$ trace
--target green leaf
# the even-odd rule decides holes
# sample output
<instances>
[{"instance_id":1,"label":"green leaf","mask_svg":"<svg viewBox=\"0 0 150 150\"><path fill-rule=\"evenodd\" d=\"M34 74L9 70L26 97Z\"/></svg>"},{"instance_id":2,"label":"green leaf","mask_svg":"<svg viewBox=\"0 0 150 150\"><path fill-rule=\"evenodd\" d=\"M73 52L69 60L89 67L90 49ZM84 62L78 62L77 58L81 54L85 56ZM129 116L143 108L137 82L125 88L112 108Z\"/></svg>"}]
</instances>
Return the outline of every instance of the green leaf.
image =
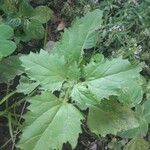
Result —
<instances>
[{"instance_id":1,"label":"green leaf","mask_svg":"<svg viewBox=\"0 0 150 150\"><path fill-rule=\"evenodd\" d=\"M114 77L116 78L122 76L123 73L124 77L120 77L126 79L134 78L140 75L139 74L139 73L142 69L140 65L139 66L131 65L131 63L127 60L123 60L120 56L119 58L115 58L111 60L108 60L106 59L98 63L93 62L93 61L86 66L85 67L84 72L85 70L85 77L87 81L95 80L101 78L108 78L108 81L110 77ZM121 82L123 81L121 79L117 79ZM130 72L130 77L129 75Z\"/></svg>"},{"instance_id":2,"label":"green leaf","mask_svg":"<svg viewBox=\"0 0 150 150\"><path fill-rule=\"evenodd\" d=\"M0 39L0 59L9 55L14 52L16 48L16 44L13 42L9 40L6 40Z\"/></svg>"},{"instance_id":3,"label":"green leaf","mask_svg":"<svg viewBox=\"0 0 150 150\"><path fill-rule=\"evenodd\" d=\"M18 15L24 17L24 18L29 17L32 15L34 9L33 8L27 0L22 0L22 2L20 3Z\"/></svg>"},{"instance_id":4,"label":"green leaf","mask_svg":"<svg viewBox=\"0 0 150 150\"><path fill-rule=\"evenodd\" d=\"M135 112L137 117L139 121L139 127L135 128L119 133L118 135L122 137L128 138L132 138L136 137L141 136L141 137L146 136L146 135L148 131L148 125L150 122L150 100L148 100L142 105L138 105L136 108Z\"/></svg>"},{"instance_id":5,"label":"green leaf","mask_svg":"<svg viewBox=\"0 0 150 150\"><path fill-rule=\"evenodd\" d=\"M8 21L8 23L11 27L16 28L21 25L22 21L21 18L17 17L13 17L15 18L10 18Z\"/></svg>"},{"instance_id":6,"label":"green leaf","mask_svg":"<svg viewBox=\"0 0 150 150\"><path fill-rule=\"evenodd\" d=\"M148 100L144 102L143 106L144 108L143 113L147 122L150 123L150 100Z\"/></svg>"},{"instance_id":7,"label":"green leaf","mask_svg":"<svg viewBox=\"0 0 150 150\"><path fill-rule=\"evenodd\" d=\"M133 107L140 103L143 97L143 91L142 86L139 86L141 85L137 82L133 81L128 82L130 81L127 81L126 85L127 86L122 88L122 90L121 88L118 94L119 100L119 101L123 103L131 106L132 107ZM136 86L136 90L135 88Z\"/></svg>"},{"instance_id":8,"label":"green leaf","mask_svg":"<svg viewBox=\"0 0 150 150\"><path fill-rule=\"evenodd\" d=\"M43 150L56 149L62 149L63 143L69 142L73 149L74 148L75 148L79 134L81 131L81 119L84 119L83 118L80 112L72 105L58 100L53 94L47 93L42 93L42 95L33 97L28 101L32 104L27 108L30 110L27 114L25 118L26 122L25 123L25 127L19 143L19 147L22 149L38 150L45 149Z\"/></svg>"},{"instance_id":9,"label":"green leaf","mask_svg":"<svg viewBox=\"0 0 150 150\"><path fill-rule=\"evenodd\" d=\"M99 63L104 61L104 55L100 53L96 53L98 54L94 54L91 58L91 62Z\"/></svg>"},{"instance_id":10,"label":"green leaf","mask_svg":"<svg viewBox=\"0 0 150 150\"><path fill-rule=\"evenodd\" d=\"M148 100L150 100L150 81L149 79L146 89L146 95Z\"/></svg>"},{"instance_id":11,"label":"green leaf","mask_svg":"<svg viewBox=\"0 0 150 150\"><path fill-rule=\"evenodd\" d=\"M0 59L2 59L2 58L7 56L14 52L16 48L16 45L13 41L7 40L13 37L14 33L13 29L9 26L4 24L1 24L0 27Z\"/></svg>"},{"instance_id":12,"label":"green leaf","mask_svg":"<svg viewBox=\"0 0 150 150\"><path fill-rule=\"evenodd\" d=\"M94 105L98 104L100 100L98 100L97 96L94 94L89 90L88 90L86 86L84 86L80 83L79 83L75 85L74 86L72 92L71 91L72 102L75 102L77 106L78 105L80 108L81 109L85 109L90 106L93 105Z\"/></svg>"},{"instance_id":13,"label":"green leaf","mask_svg":"<svg viewBox=\"0 0 150 150\"><path fill-rule=\"evenodd\" d=\"M36 89L39 84L39 83L28 80L30 79L24 76L21 76L21 78L19 82L19 85L17 87L17 92L20 93L29 94L34 90Z\"/></svg>"},{"instance_id":14,"label":"green leaf","mask_svg":"<svg viewBox=\"0 0 150 150\"><path fill-rule=\"evenodd\" d=\"M102 21L102 11L97 9L92 12L86 14L83 18L75 20L71 28L67 29L65 29L64 33L63 33L61 41L57 43L56 44L53 50L55 54L56 53L60 55L60 56L63 55L68 62L72 62L77 61L77 62L81 61L80 59L82 56L84 52L82 51L85 49L91 48L95 46L97 41L97 34L96 30L100 28Z\"/></svg>"},{"instance_id":15,"label":"green leaf","mask_svg":"<svg viewBox=\"0 0 150 150\"><path fill-rule=\"evenodd\" d=\"M148 125L146 121L144 120L140 120L139 123L139 127L133 128L134 129L129 129L129 130L118 133L118 136L125 138L134 138L139 136L140 135L142 137L146 135L148 131Z\"/></svg>"},{"instance_id":16,"label":"green leaf","mask_svg":"<svg viewBox=\"0 0 150 150\"><path fill-rule=\"evenodd\" d=\"M73 81L78 81L81 76L81 71L77 64L78 63L73 63L75 64L69 65L68 70L67 77L68 75L69 80L75 82Z\"/></svg>"},{"instance_id":17,"label":"green leaf","mask_svg":"<svg viewBox=\"0 0 150 150\"><path fill-rule=\"evenodd\" d=\"M9 26L4 24L1 24L0 27L0 59L2 59L2 58L7 56L14 52L16 48L16 44L12 41L8 40L8 39L12 38L14 33L13 29Z\"/></svg>"},{"instance_id":18,"label":"green leaf","mask_svg":"<svg viewBox=\"0 0 150 150\"><path fill-rule=\"evenodd\" d=\"M120 131L126 130L137 127L139 125L134 113L131 109L125 106L123 106L119 103L117 101L111 100L103 100L99 106L91 106L89 110L89 113L87 121L88 126L91 131L98 135L106 136L108 134L113 134L115 135Z\"/></svg>"},{"instance_id":19,"label":"green leaf","mask_svg":"<svg viewBox=\"0 0 150 150\"><path fill-rule=\"evenodd\" d=\"M21 59L22 63L25 68L28 75L31 79L31 80L35 80L41 84L44 89L47 89L51 91L60 90L64 81L66 81L67 75L67 69L65 65L65 61L64 58L56 55L49 55L47 51L41 50L40 53L30 53L30 55L26 56L22 56Z\"/></svg>"},{"instance_id":20,"label":"green leaf","mask_svg":"<svg viewBox=\"0 0 150 150\"><path fill-rule=\"evenodd\" d=\"M24 69L21 65L21 61L19 60L19 56L11 56L8 58L6 58L1 61L0 62L0 83L9 81L13 79L14 79L15 76L18 75L22 74L24 71Z\"/></svg>"},{"instance_id":21,"label":"green leaf","mask_svg":"<svg viewBox=\"0 0 150 150\"><path fill-rule=\"evenodd\" d=\"M53 15L53 12L49 7L45 6L39 6L37 7L36 7L32 16L31 19L33 19L37 20L42 23L45 23L51 19Z\"/></svg>"},{"instance_id":22,"label":"green leaf","mask_svg":"<svg viewBox=\"0 0 150 150\"><path fill-rule=\"evenodd\" d=\"M104 98L109 98L109 96L114 95L119 96L119 100L124 103L133 106L140 103L142 99L142 95L143 95L141 86L137 83L138 79L140 76L139 72L143 69L141 65L134 66L136 65L132 65L126 60L121 59L123 58L114 58L116 59L109 60L105 60L98 62L97 63L93 61L88 64L84 67L85 77L85 82L75 85L71 95L73 100L79 102L77 103L86 105L90 103L83 97L87 97L89 99L84 93L92 93L87 95L93 95L99 102ZM138 88L134 88L135 85ZM91 102L90 105L92 104Z\"/></svg>"},{"instance_id":23,"label":"green leaf","mask_svg":"<svg viewBox=\"0 0 150 150\"><path fill-rule=\"evenodd\" d=\"M42 39L44 36L44 28L42 24L38 21L36 20L32 20L30 21L26 20L24 27L24 31L26 35L27 36L33 39Z\"/></svg>"},{"instance_id":24,"label":"green leaf","mask_svg":"<svg viewBox=\"0 0 150 150\"><path fill-rule=\"evenodd\" d=\"M133 139L125 146L123 150L148 150L149 146L150 146L149 142L148 142L141 138L137 138Z\"/></svg>"},{"instance_id":25,"label":"green leaf","mask_svg":"<svg viewBox=\"0 0 150 150\"><path fill-rule=\"evenodd\" d=\"M9 39L13 37L14 33L13 29L9 26L4 24L1 24L0 27L0 39L4 39L3 40L5 39Z\"/></svg>"},{"instance_id":26,"label":"green leaf","mask_svg":"<svg viewBox=\"0 0 150 150\"><path fill-rule=\"evenodd\" d=\"M36 53L31 53L30 55L24 56L21 57L22 64L25 68L26 72L31 79L32 80L34 80L41 84L43 89L51 91L59 90L62 88L62 84L66 81L68 81L69 85L74 85L79 80L81 73L76 63L69 65L66 62L63 56L61 58L60 56L56 54L52 54L50 55L47 51L41 50L40 53L34 54Z\"/></svg>"},{"instance_id":27,"label":"green leaf","mask_svg":"<svg viewBox=\"0 0 150 150\"><path fill-rule=\"evenodd\" d=\"M0 3L1 1L0 9L2 9L7 15L11 15L17 12L17 8L16 8L13 0L1 0Z\"/></svg>"}]
</instances>

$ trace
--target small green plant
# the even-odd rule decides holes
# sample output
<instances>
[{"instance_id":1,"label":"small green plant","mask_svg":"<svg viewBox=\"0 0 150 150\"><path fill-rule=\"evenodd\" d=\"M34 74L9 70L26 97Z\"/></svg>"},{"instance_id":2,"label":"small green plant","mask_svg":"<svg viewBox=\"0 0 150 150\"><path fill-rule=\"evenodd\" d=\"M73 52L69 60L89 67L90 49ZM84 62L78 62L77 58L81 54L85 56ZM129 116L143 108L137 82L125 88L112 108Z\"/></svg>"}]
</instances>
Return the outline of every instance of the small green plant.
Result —
<instances>
[{"instance_id":1,"label":"small green plant","mask_svg":"<svg viewBox=\"0 0 150 150\"><path fill-rule=\"evenodd\" d=\"M4 24L0 24L0 60L5 57L9 55L14 52L16 48L16 44L12 41L11 40L12 36L13 38L14 33L13 29L9 26Z\"/></svg>"},{"instance_id":2,"label":"small green plant","mask_svg":"<svg viewBox=\"0 0 150 150\"><path fill-rule=\"evenodd\" d=\"M16 45L14 41L12 41L14 34L14 30L8 25L4 24L0 24L0 83L5 83L13 79L15 76L23 73L23 67L21 67L21 62L20 64L19 56L10 56L16 49L17 46Z\"/></svg>"},{"instance_id":3,"label":"small green plant","mask_svg":"<svg viewBox=\"0 0 150 150\"><path fill-rule=\"evenodd\" d=\"M17 1L11 0L2 0L0 3L0 9L4 12L3 17L5 22L14 28L16 32L15 33L17 34L15 34L18 38L19 39L23 41L27 41L31 39L41 39L44 37L44 33L45 29L44 30L43 24L50 20L51 19L53 15L53 11L48 7L46 6L39 6L35 8L33 8L27 0L15 0Z\"/></svg>"},{"instance_id":4,"label":"small green plant","mask_svg":"<svg viewBox=\"0 0 150 150\"><path fill-rule=\"evenodd\" d=\"M20 74L23 73L23 66L22 68L20 64L19 56L10 56L16 49L17 46L16 45L14 41L12 41L14 34L14 30L8 25L4 24L0 24L0 83L7 82L13 79L15 76Z\"/></svg>"},{"instance_id":5,"label":"small green plant","mask_svg":"<svg viewBox=\"0 0 150 150\"><path fill-rule=\"evenodd\" d=\"M84 120L90 131L98 135L105 136L109 134L124 136L125 134L129 136L127 132L131 131L133 140L139 139L138 136L144 136L145 132L141 131L141 127L143 124L143 119L144 117L146 127L143 131L147 131L150 120L149 117L150 112L148 109L150 102L146 101L143 105L139 105L142 100L143 92L141 85L142 81L139 73L142 69L142 64L132 64L127 60L122 59L121 57L112 59L108 59L99 53L92 53L90 56L86 54L85 49L87 51L96 46L98 35L97 31L101 28L102 18L102 11L98 10L88 13L82 18L75 21L70 29L65 29L61 41L57 42L50 55L47 51L42 50L38 53L31 53L26 56L21 56L22 65L25 69L28 78L22 78L21 83L18 88L19 92L23 92L27 95L36 88L39 90L37 95L28 99L30 106L28 107L29 111L25 116L25 120L23 133L17 147L25 150L29 149L36 150L62 149L64 143L69 143L73 149L76 147L79 135L82 131L81 127ZM88 115L84 114L84 110L88 110ZM24 90L29 86L31 90ZM141 143L146 143L147 148L147 143L142 141ZM135 107L135 111L131 109ZM143 113L140 113L141 108Z\"/></svg>"}]
</instances>

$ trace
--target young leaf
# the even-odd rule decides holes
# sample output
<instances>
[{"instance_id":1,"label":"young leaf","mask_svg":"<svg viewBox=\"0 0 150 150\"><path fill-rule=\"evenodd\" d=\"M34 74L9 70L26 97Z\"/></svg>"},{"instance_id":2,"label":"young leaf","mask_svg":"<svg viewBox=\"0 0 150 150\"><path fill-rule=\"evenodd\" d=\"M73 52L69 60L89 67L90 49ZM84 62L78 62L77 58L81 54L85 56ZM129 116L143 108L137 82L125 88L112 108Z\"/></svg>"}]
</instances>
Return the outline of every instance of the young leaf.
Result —
<instances>
[{"instance_id":1,"label":"young leaf","mask_svg":"<svg viewBox=\"0 0 150 150\"><path fill-rule=\"evenodd\" d=\"M106 136L108 134L112 134L116 135L117 133L118 132L124 130L124 131L129 129L134 128L139 126L138 121L135 116L134 112L132 110L125 106L123 106L119 103L117 101L111 100L103 100L99 106L91 106L89 110L89 113L87 123L90 130L98 135Z\"/></svg>"},{"instance_id":2,"label":"young leaf","mask_svg":"<svg viewBox=\"0 0 150 150\"><path fill-rule=\"evenodd\" d=\"M39 6L37 7L36 7L32 16L31 19L33 19L37 20L42 23L45 23L50 20L53 14L53 12L49 7L45 6Z\"/></svg>"},{"instance_id":3,"label":"young leaf","mask_svg":"<svg viewBox=\"0 0 150 150\"><path fill-rule=\"evenodd\" d=\"M79 83L75 85L71 93L72 101L76 103L76 106L77 104L80 108L81 109L85 109L89 106L98 104L100 102L95 94L94 94L89 90L88 90L86 86L84 86L80 83Z\"/></svg>"},{"instance_id":4,"label":"young leaf","mask_svg":"<svg viewBox=\"0 0 150 150\"><path fill-rule=\"evenodd\" d=\"M102 11L101 11L97 9L97 10L94 11L86 14L83 18L79 19L77 19L74 23L71 28L67 29L65 29L64 33L63 33L61 41L57 43L56 44L53 50L53 51L61 56L63 55L68 62L72 62L77 61L78 63L83 53L83 50L86 49L91 48L95 46L97 41L97 32L95 32L96 30L100 28L102 21Z\"/></svg>"},{"instance_id":5,"label":"young leaf","mask_svg":"<svg viewBox=\"0 0 150 150\"><path fill-rule=\"evenodd\" d=\"M31 79L31 80L35 80L41 84L44 89L47 89L51 91L60 90L64 81L66 80L66 77L67 69L65 65L65 61L63 57L60 57L56 55L49 55L47 51L41 50L40 53L30 53L30 55L26 56L22 56L21 59L22 62L24 67L25 67L28 75Z\"/></svg>"},{"instance_id":6,"label":"young leaf","mask_svg":"<svg viewBox=\"0 0 150 150\"><path fill-rule=\"evenodd\" d=\"M74 148L75 148L79 134L81 131L81 119L84 119L83 118L80 112L73 105L59 101L53 94L47 93L46 92L38 96L33 97L28 101L32 104L27 108L31 111L27 113L27 114L25 118L26 119L25 126L26 126L24 130L23 129L23 134L19 143L19 147L22 149L40 150L42 149L46 150L53 149L62 149L63 143L69 142L73 149Z\"/></svg>"},{"instance_id":7,"label":"young leaf","mask_svg":"<svg viewBox=\"0 0 150 150\"><path fill-rule=\"evenodd\" d=\"M148 150L149 146L150 146L149 142L148 142L141 138L135 138L133 139L125 146L123 150Z\"/></svg>"},{"instance_id":8,"label":"young leaf","mask_svg":"<svg viewBox=\"0 0 150 150\"><path fill-rule=\"evenodd\" d=\"M67 75L70 80L73 81L78 81L81 76L81 72L79 67L78 67L77 63L75 63L73 64L68 67L68 71Z\"/></svg>"},{"instance_id":9,"label":"young leaf","mask_svg":"<svg viewBox=\"0 0 150 150\"><path fill-rule=\"evenodd\" d=\"M13 79L16 75L19 75L23 73L24 71L24 69L21 65L21 61L19 60L19 56L11 56L8 58L6 58L1 61L0 62L0 83L9 81Z\"/></svg>"},{"instance_id":10,"label":"young leaf","mask_svg":"<svg viewBox=\"0 0 150 150\"><path fill-rule=\"evenodd\" d=\"M110 95L114 95L119 96L121 102L128 104L134 105L140 103L142 99L142 91L141 87L137 84L137 78L139 78L139 73L142 69L141 65L136 66L132 65L126 60L124 60L120 58L116 58L112 60L104 60L97 63L93 62L90 63L84 67L85 81L85 82L77 84L79 85L74 86L74 88L71 95L73 100L76 101L81 104L84 101L84 104L88 104L88 101L84 100L85 94L84 96L83 93L92 93L89 95L96 95L93 97L96 97L99 101L104 98L108 98ZM131 96L127 91L130 91L130 90L134 91ZM136 85L137 86L136 90L134 87L132 87ZM124 98L128 95L127 99Z\"/></svg>"}]
</instances>

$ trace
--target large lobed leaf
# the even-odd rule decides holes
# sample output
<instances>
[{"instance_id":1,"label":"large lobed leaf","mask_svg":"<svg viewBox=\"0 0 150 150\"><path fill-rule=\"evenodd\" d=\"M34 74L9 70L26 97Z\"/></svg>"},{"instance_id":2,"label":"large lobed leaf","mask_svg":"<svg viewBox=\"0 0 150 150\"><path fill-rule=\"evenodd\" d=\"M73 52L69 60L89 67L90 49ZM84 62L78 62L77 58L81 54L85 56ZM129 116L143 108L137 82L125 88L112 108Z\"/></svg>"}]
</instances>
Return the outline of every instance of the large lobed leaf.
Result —
<instances>
[{"instance_id":1,"label":"large lobed leaf","mask_svg":"<svg viewBox=\"0 0 150 150\"><path fill-rule=\"evenodd\" d=\"M138 121L135 116L134 112L129 108L125 106L122 106L121 104L114 100L103 100L99 106L91 106L89 110L89 113L87 123L90 130L98 135L106 136L108 134L112 134L116 135L117 133L118 132L123 130L124 131L139 126Z\"/></svg>"},{"instance_id":2,"label":"large lobed leaf","mask_svg":"<svg viewBox=\"0 0 150 150\"><path fill-rule=\"evenodd\" d=\"M21 57L21 61L23 62L23 65L26 69L28 76L33 80L35 80L39 82L42 86L42 87L51 91L60 90L63 82L66 80L66 75L67 69L65 65L65 61L63 57L59 57L56 55L49 55L47 51L41 50L40 53L30 53L30 55Z\"/></svg>"},{"instance_id":3,"label":"large lobed leaf","mask_svg":"<svg viewBox=\"0 0 150 150\"><path fill-rule=\"evenodd\" d=\"M29 149L32 150L40 150L45 149L43 150L56 149L62 149L63 143L69 142L73 149L74 148L75 148L79 134L81 131L81 121L83 118L81 113L72 105L65 102L61 101L58 99L52 94L45 92L38 96L33 97L28 101L32 104L27 108L31 111L26 114L25 119L26 119L25 126L21 139L18 146L22 149L25 150Z\"/></svg>"},{"instance_id":4,"label":"large lobed leaf","mask_svg":"<svg viewBox=\"0 0 150 150\"><path fill-rule=\"evenodd\" d=\"M50 55L47 51L41 50L40 53L31 53L27 56L23 56L20 58L22 62L22 66L26 68L26 72L30 78L31 80L35 80L40 84L41 84L43 89L51 91L60 90L62 86L63 83L68 80L71 82L77 81L79 79L80 75L80 70L77 65L76 63L70 65L66 65L66 62L63 56L61 57L56 54L52 54Z\"/></svg>"},{"instance_id":5,"label":"large lobed leaf","mask_svg":"<svg viewBox=\"0 0 150 150\"><path fill-rule=\"evenodd\" d=\"M95 46L97 41L97 35L96 30L100 28L102 21L102 11L97 9L97 10L94 11L86 14L83 18L79 19L76 20L73 24L71 28L65 30L62 36L62 39L55 45L54 50L53 48L54 53L58 53L61 57L62 54L68 62L80 61L81 56L82 58L83 50L86 49L91 48Z\"/></svg>"},{"instance_id":6,"label":"large lobed leaf","mask_svg":"<svg viewBox=\"0 0 150 150\"><path fill-rule=\"evenodd\" d=\"M104 60L97 63L93 62L93 61L88 64L84 67L85 77L85 82L77 84L74 88L72 92L72 99L78 103L80 105L88 105L95 104L94 98L95 100L95 98L100 102L101 99L105 98L109 98L110 95L114 95L119 96L119 100L124 103L129 104L133 106L141 102L143 93L142 90L141 86L137 83L139 76L140 78L139 72L141 71L142 67L141 65L134 65L130 64L130 62L121 58L114 58L116 59L108 60ZM89 99L90 97L91 101Z\"/></svg>"}]
</instances>

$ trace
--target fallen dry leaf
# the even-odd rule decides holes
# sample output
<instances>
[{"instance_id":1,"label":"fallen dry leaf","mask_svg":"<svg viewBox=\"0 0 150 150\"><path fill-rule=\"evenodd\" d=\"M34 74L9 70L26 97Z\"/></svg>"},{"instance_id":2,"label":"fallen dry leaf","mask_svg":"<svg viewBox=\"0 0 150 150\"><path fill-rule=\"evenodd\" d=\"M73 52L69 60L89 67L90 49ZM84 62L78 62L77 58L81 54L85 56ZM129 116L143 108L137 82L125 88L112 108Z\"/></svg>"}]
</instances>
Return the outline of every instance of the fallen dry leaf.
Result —
<instances>
[{"instance_id":1,"label":"fallen dry leaf","mask_svg":"<svg viewBox=\"0 0 150 150\"><path fill-rule=\"evenodd\" d=\"M57 27L57 31L61 31L64 30L64 29L66 25L64 20L62 20Z\"/></svg>"}]
</instances>

